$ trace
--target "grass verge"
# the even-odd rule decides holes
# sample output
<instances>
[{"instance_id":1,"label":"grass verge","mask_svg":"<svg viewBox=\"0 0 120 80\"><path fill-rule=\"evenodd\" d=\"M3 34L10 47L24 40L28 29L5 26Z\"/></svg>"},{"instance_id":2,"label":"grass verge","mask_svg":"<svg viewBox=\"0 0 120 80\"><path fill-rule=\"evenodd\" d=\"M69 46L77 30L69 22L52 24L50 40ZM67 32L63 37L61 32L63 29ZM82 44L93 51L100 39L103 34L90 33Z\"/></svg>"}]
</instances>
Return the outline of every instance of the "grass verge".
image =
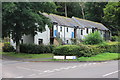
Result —
<instances>
[{"instance_id":1,"label":"grass verge","mask_svg":"<svg viewBox=\"0 0 120 80\"><path fill-rule=\"evenodd\" d=\"M49 53L41 54L29 54L21 53L9 52L0 52L0 54L4 54L4 55L18 58L31 59L44 58L52 58L53 54Z\"/></svg>"},{"instance_id":2,"label":"grass verge","mask_svg":"<svg viewBox=\"0 0 120 80\"><path fill-rule=\"evenodd\" d=\"M120 59L120 53L103 53L90 57L79 57L78 59L72 60L63 60L53 59L53 61L101 61L112 60L116 60Z\"/></svg>"},{"instance_id":3,"label":"grass verge","mask_svg":"<svg viewBox=\"0 0 120 80\"><path fill-rule=\"evenodd\" d=\"M102 61L111 60L115 60L120 59L120 53L103 53L90 57L81 57L77 59L80 61Z\"/></svg>"}]
</instances>

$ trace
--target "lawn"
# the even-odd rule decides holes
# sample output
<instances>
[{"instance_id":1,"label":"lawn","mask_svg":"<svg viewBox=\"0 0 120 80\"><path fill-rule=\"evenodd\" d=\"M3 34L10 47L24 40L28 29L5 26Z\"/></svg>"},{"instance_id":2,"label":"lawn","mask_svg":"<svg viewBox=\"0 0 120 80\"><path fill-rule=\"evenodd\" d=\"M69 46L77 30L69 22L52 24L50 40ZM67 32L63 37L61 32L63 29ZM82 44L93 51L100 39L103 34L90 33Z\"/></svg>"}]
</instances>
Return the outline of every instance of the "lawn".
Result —
<instances>
[{"instance_id":1,"label":"lawn","mask_svg":"<svg viewBox=\"0 0 120 80\"><path fill-rule=\"evenodd\" d=\"M97 55L96 55L92 57L81 57L77 59L80 61L100 61L111 60L115 60L120 59L120 53L102 53Z\"/></svg>"},{"instance_id":2,"label":"lawn","mask_svg":"<svg viewBox=\"0 0 120 80\"><path fill-rule=\"evenodd\" d=\"M13 57L20 58L30 59L43 58L52 58L53 54L49 53L41 54L29 54L21 53L9 52L0 52L0 54L4 54L4 55Z\"/></svg>"},{"instance_id":3,"label":"lawn","mask_svg":"<svg viewBox=\"0 0 120 80\"><path fill-rule=\"evenodd\" d=\"M120 53L103 53L90 57L79 57L78 59L72 60L63 60L53 59L53 61L101 61L112 60L116 60L120 59Z\"/></svg>"},{"instance_id":4,"label":"lawn","mask_svg":"<svg viewBox=\"0 0 120 80\"><path fill-rule=\"evenodd\" d=\"M102 61L111 60L115 60L120 59L120 53L103 53L90 57L79 57L78 59L72 60L65 60L51 59L46 59L42 61ZM0 54L4 54L4 55L18 58L31 59L44 58L52 58L53 56L53 54L52 53L40 54L28 54L22 53L8 52L0 52Z\"/></svg>"}]
</instances>

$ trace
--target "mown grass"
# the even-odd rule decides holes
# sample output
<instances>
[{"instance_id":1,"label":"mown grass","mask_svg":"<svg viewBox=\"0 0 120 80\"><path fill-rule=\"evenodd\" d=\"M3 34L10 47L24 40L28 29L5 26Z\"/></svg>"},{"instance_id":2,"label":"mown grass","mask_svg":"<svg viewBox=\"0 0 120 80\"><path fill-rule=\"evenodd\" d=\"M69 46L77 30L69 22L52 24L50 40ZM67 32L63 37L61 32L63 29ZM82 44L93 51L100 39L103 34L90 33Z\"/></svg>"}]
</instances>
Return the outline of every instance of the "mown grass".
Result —
<instances>
[{"instance_id":1,"label":"mown grass","mask_svg":"<svg viewBox=\"0 0 120 80\"><path fill-rule=\"evenodd\" d=\"M101 61L112 60L116 60L120 59L120 53L103 53L90 57L79 57L78 59L72 60L63 60L53 59L53 61Z\"/></svg>"},{"instance_id":2,"label":"mown grass","mask_svg":"<svg viewBox=\"0 0 120 80\"><path fill-rule=\"evenodd\" d=\"M79 57L78 59L72 60L65 60L53 59L49 59L39 60L42 61L101 61L112 60L116 60L120 59L120 53L103 53L90 57ZM52 58L54 55L52 53L42 54L28 54L22 53L8 52L0 52L0 54L4 54L4 55L18 58L31 59L44 58Z\"/></svg>"},{"instance_id":3,"label":"mown grass","mask_svg":"<svg viewBox=\"0 0 120 80\"><path fill-rule=\"evenodd\" d=\"M53 54L51 53L39 54L31 54L21 53L9 52L0 52L0 54L4 54L4 55L18 58L30 59L43 58L52 58Z\"/></svg>"},{"instance_id":4,"label":"mown grass","mask_svg":"<svg viewBox=\"0 0 120 80\"><path fill-rule=\"evenodd\" d=\"M115 60L120 59L120 53L103 53L90 57L81 57L77 59L80 61L100 61L111 60Z\"/></svg>"}]
</instances>

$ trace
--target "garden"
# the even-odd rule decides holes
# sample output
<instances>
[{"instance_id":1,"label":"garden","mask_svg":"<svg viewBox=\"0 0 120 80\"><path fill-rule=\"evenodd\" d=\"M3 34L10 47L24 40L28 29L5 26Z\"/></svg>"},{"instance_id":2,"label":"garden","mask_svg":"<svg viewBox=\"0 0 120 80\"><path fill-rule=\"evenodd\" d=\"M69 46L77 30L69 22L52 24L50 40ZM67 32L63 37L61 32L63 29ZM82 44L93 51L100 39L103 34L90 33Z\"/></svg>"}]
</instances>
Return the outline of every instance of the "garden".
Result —
<instances>
[{"instance_id":1,"label":"garden","mask_svg":"<svg viewBox=\"0 0 120 80\"><path fill-rule=\"evenodd\" d=\"M83 42L80 43L75 45L61 45L57 46L53 45L43 45L27 44L21 44L20 47L20 53L16 53L14 48L9 42L5 42L3 48L3 52L0 53L1 54L8 56L19 58L31 59L42 58L52 58L50 59L46 59L49 61L101 61L112 60L116 60L120 59L119 55L120 51L119 46L120 48L120 42L118 42L118 37L112 37L111 41L103 41L105 40L101 37L99 32L93 32L95 33L91 33L87 35L83 41ZM62 59L53 59L53 56L64 56L65 58L61 60ZM66 56L76 56L76 59L66 59Z\"/></svg>"}]
</instances>

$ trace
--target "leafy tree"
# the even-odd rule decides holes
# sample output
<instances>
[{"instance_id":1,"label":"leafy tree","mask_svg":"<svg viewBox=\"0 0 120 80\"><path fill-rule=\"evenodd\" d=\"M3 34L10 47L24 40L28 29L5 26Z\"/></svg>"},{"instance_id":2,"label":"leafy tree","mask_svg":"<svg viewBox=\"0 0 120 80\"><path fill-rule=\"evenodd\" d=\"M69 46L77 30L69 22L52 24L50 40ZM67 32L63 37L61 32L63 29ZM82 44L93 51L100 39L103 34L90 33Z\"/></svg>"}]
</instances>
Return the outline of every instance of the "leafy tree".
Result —
<instances>
[{"instance_id":1,"label":"leafy tree","mask_svg":"<svg viewBox=\"0 0 120 80\"><path fill-rule=\"evenodd\" d=\"M39 15L39 11L44 12L51 13L49 12L54 12L56 8L56 5L52 2L41 2L37 3L23 2L4 2L2 7L3 14L1 15L3 16L2 19L3 20L2 24L3 28L2 27L3 33L3 37L7 36L11 34L12 39L13 39L15 43L16 41L16 52L19 52L20 51L19 44L20 46L20 41L22 37L25 34L26 35L30 34L35 35L36 33L36 31L41 31L41 33L44 29L45 31L45 24L51 25L50 20L44 16L40 14ZM35 23L38 23L38 25L35 25Z\"/></svg>"},{"instance_id":2,"label":"leafy tree","mask_svg":"<svg viewBox=\"0 0 120 80\"><path fill-rule=\"evenodd\" d=\"M109 27L112 31L113 35L118 35L118 33L120 30L120 22L119 24L120 20L120 2L109 2L104 9L104 17L105 21L107 21L109 25Z\"/></svg>"},{"instance_id":3,"label":"leafy tree","mask_svg":"<svg viewBox=\"0 0 120 80\"><path fill-rule=\"evenodd\" d=\"M103 17L104 15L103 8L105 8L105 4L106 6L107 2L88 2L86 3L85 4L85 15L86 19L97 22L104 23Z\"/></svg>"},{"instance_id":4,"label":"leafy tree","mask_svg":"<svg viewBox=\"0 0 120 80\"><path fill-rule=\"evenodd\" d=\"M83 18L81 6L82 5L83 7L82 3L74 2L58 2L54 3L58 6L57 9L57 13L54 13L62 16L65 16L65 5L66 3L67 13L67 17L72 17L73 16ZM80 4L81 4L81 5L80 6Z\"/></svg>"},{"instance_id":5,"label":"leafy tree","mask_svg":"<svg viewBox=\"0 0 120 80\"><path fill-rule=\"evenodd\" d=\"M103 38L101 37L100 32L96 31L96 32L88 34L89 35L85 36L84 43L87 44L98 44L103 42Z\"/></svg>"}]
</instances>

